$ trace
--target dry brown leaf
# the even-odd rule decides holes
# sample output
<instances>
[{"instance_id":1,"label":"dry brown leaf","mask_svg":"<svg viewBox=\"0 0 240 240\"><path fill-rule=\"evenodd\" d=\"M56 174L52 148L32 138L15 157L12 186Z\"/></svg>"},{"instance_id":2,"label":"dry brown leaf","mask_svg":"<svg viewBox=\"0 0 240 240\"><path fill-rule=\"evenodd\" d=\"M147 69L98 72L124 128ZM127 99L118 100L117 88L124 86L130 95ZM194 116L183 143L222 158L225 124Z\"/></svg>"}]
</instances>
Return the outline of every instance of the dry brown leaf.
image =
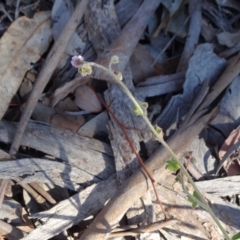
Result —
<instances>
[{"instance_id":1,"label":"dry brown leaf","mask_svg":"<svg viewBox=\"0 0 240 240\"><path fill-rule=\"evenodd\" d=\"M54 108L50 108L50 107L40 102L38 102L35 107L33 112L32 117L36 120L41 121L46 123L50 123L52 118L56 113L56 112Z\"/></svg>"},{"instance_id":2,"label":"dry brown leaf","mask_svg":"<svg viewBox=\"0 0 240 240\"><path fill-rule=\"evenodd\" d=\"M0 114L0 119L2 118L7 109L12 98L18 89L27 70L31 69L31 63L38 61L41 56L47 49L51 38L50 17L50 12L39 12L35 14L33 20L26 17L21 17L14 21L2 37L0 41L0 52L1 56L0 61L0 93L1 97Z\"/></svg>"},{"instance_id":3,"label":"dry brown leaf","mask_svg":"<svg viewBox=\"0 0 240 240\"><path fill-rule=\"evenodd\" d=\"M70 111L74 112L75 111L79 111L79 110L75 103L68 97L63 100L58 102L56 106L55 107L56 112L59 113L65 113L66 111Z\"/></svg>"},{"instance_id":4,"label":"dry brown leaf","mask_svg":"<svg viewBox=\"0 0 240 240\"><path fill-rule=\"evenodd\" d=\"M70 116L63 114L57 114L52 118L51 123L52 125L63 128L70 130L74 132L77 132L80 127L85 123L85 118L82 116Z\"/></svg>"},{"instance_id":5,"label":"dry brown leaf","mask_svg":"<svg viewBox=\"0 0 240 240\"><path fill-rule=\"evenodd\" d=\"M93 139L94 135L99 134L102 136L104 135L108 136L109 133L107 128L107 124L109 120L108 112L104 111L103 112L99 114L90 120L79 129L78 132L81 136L85 136Z\"/></svg>"},{"instance_id":6,"label":"dry brown leaf","mask_svg":"<svg viewBox=\"0 0 240 240\"><path fill-rule=\"evenodd\" d=\"M25 98L29 96L28 95L31 91L33 87L33 85L38 74L38 73L35 69L31 69L31 70L27 72L21 85L19 89L19 93L22 98L25 99L27 99Z\"/></svg>"},{"instance_id":7,"label":"dry brown leaf","mask_svg":"<svg viewBox=\"0 0 240 240\"><path fill-rule=\"evenodd\" d=\"M19 93L21 97L25 97L28 93L30 93L33 87L33 82L32 84L31 80L25 78L23 82L20 87L19 92Z\"/></svg>"},{"instance_id":8,"label":"dry brown leaf","mask_svg":"<svg viewBox=\"0 0 240 240\"><path fill-rule=\"evenodd\" d=\"M77 108L76 104L68 97L63 100L58 102L58 103L55 107L55 109L58 114L54 115L51 121L51 123L52 125L67 129L68 129L74 132L77 132L80 127L85 123L85 118L81 115L68 115L67 111L68 112L74 112L78 111L78 106Z\"/></svg>"},{"instance_id":9,"label":"dry brown leaf","mask_svg":"<svg viewBox=\"0 0 240 240\"><path fill-rule=\"evenodd\" d=\"M232 47L236 45L240 40L240 34L239 32L233 33L232 33L225 31L226 32L222 32L218 34L217 33L217 38L219 43L228 47Z\"/></svg>"},{"instance_id":10,"label":"dry brown leaf","mask_svg":"<svg viewBox=\"0 0 240 240\"><path fill-rule=\"evenodd\" d=\"M72 92L79 86L85 84L88 80L88 78L84 78L80 76L74 79L69 82L68 82L62 86L56 89L56 90L53 95L49 98L49 105L53 107L62 99L68 95L68 94Z\"/></svg>"},{"instance_id":11,"label":"dry brown leaf","mask_svg":"<svg viewBox=\"0 0 240 240\"><path fill-rule=\"evenodd\" d=\"M80 108L89 112L100 112L102 109L101 105L98 99L92 89L86 85L82 85L82 86L77 87L75 91L75 104Z\"/></svg>"},{"instance_id":12,"label":"dry brown leaf","mask_svg":"<svg viewBox=\"0 0 240 240\"><path fill-rule=\"evenodd\" d=\"M147 77L148 78L153 76L160 75L164 73L163 67L158 63L156 63L153 67L152 65L154 61L154 60L150 53L149 48L145 47L144 45L138 44L130 60L130 66L132 71L133 77L135 83L139 83L145 81Z\"/></svg>"},{"instance_id":13,"label":"dry brown leaf","mask_svg":"<svg viewBox=\"0 0 240 240\"><path fill-rule=\"evenodd\" d=\"M228 153L229 149L230 150L232 154L236 149L231 150L230 148L234 145L238 143L240 140L240 127L236 128L238 129L233 130L222 146L219 152L219 158L222 159L223 159L224 155ZM225 161L223 165L224 168L227 173L228 176L234 176L239 174L240 172L240 166L237 160L230 160L229 158L229 161L232 161L228 168L227 164L228 166L228 161Z\"/></svg>"}]
</instances>

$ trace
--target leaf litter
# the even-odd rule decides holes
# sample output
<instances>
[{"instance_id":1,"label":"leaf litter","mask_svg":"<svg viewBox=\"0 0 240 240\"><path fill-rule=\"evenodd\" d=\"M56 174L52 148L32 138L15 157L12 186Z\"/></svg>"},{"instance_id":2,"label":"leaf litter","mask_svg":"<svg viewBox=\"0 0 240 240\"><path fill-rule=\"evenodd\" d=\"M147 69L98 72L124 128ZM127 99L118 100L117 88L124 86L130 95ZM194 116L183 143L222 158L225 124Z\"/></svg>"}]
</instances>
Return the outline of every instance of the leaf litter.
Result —
<instances>
[{"instance_id":1,"label":"leaf litter","mask_svg":"<svg viewBox=\"0 0 240 240\"><path fill-rule=\"evenodd\" d=\"M183 143L173 141L174 150L178 153L190 174L205 194L216 214L232 237L240 228L239 190L237 185L240 171L239 142L239 71L233 63L240 49L239 24L239 1L156 1L155 5L144 5L145 1L122 0L118 1L82 1L82 11L83 15L74 29L70 29L71 21L77 18L75 1L43 1L38 5L31 1L21 1L19 6L13 2L2 5L0 28L1 37L0 42L1 65L0 70L1 109L0 136L1 147L0 178L0 237L7 239L85 239L80 235L90 223L85 219L98 213L109 199L114 197L126 183L126 179L138 171L139 166L123 133L110 111L120 120L135 148L146 161L160 146L152 138L142 120L133 114L131 105L127 98L116 85L101 80L112 81L107 75L95 70L92 77L82 78L70 64L73 55L83 55L86 61L95 61L107 67L112 54L120 57L120 63L113 66L122 73L125 83L139 100L148 102L151 121L161 127L167 140L173 137L188 126L198 129L198 119L210 112L214 115L199 130L186 133L190 142L182 147ZM163 220L163 215L151 191L141 190L140 183L135 182L133 196L122 201L119 209L111 213L117 215L115 222L125 216L114 231L120 232L123 240L129 233L123 230L127 227L135 239L181 239L191 235L193 239L223 239L216 227L201 208L189 209L191 205L185 198L181 187L175 188L175 178L169 176L164 179L167 171L156 166L159 172L155 178L164 189L157 187L167 214L180 223L170 221L163 231L160 226L155 228L151 224ZM22 128L20 149L14 156L9 148L14 140L18 128ZM137 232L132 226L145 227L145 232ZM21 115L28 116L24 121L26 128L19 122ZM67 34L69 40L62 44L63 34ZM110 238L120 238L113 232L108 232ZM191 223L182 215L196 219ZM220 82L225 77L229 79L228 84ZM107 107L103 106L99 98L106 101ZM46 82L41 85L41 77ZM176 195L171 194L171 189Z\"/></svg>"}]
</instances>

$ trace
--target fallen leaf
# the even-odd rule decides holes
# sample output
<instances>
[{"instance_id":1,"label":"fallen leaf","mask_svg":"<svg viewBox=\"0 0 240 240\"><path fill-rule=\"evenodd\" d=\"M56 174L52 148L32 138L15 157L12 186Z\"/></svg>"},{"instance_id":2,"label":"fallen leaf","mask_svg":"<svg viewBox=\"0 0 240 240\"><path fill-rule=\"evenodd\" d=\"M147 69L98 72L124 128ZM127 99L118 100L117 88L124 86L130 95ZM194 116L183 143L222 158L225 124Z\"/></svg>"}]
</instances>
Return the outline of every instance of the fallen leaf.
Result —
<instances>
[{"instance_id":1,"label":"fallen leaf","mask_svg":"<svg viewBox=\"0 0 240 240\"><path fill-rule=\"evenodd\" d=\"M187 36L187 28L186 22L188 17L184 10L179 11L175 16L171 19L170 24L168 30L170 32L176 34L177 32L177 35L183 38Z\"/></svg>"},{"instance_id":2,"label":"fallen leaf","mask_svg":"<svg viewBox=\"0 0 240 240\"><path fill-rule=\"evenodd\" d=\"M25 210L22 207L18 202L12 199L5 199L4 198L2 207L0 211L0 219L3 220L7 221L9 223L13 226L18 228L26 232L29 232L33 230L31 227L26 225L27 218L25 218L23 217L23 213L26 214Z\"/></svg>"},{"instance_id":3,"label":"fallen leaf","mask_svg":"<svg viewBox=\"0 0 240 240\"><path fill-rule=\"evenodd\" d=\"M176 120L176 113L178 113L180 118L189 110L193 102L197 95L200 91L201 87L207 79L210 79L210 86L215 82L225 66L226 62L225 60L218 57L213 51L213 45L206 43L198 46L195 50L193 55L190 59L187 72L186 73L186 79L183 85L183 90L182 94L177 95L173 96L164 109L159 117L155 121L164 131L172 125Z\"/></svg>"},{"instance_id":4,"label":"fallen leaf","mask_svg":"<svg viewBox=\"0 0 240 240\"><path fill-rule=\"evenodd\" d=\"M48 123L50 123L52 118L56 113L55 109L54 108L50 108L50 107L40 102L38 102L35 107L33 111L32 118L33 116L33 119L43 122Z\"/></svg>"},{"instance_id":5,"label":"fallen leaf","mask_svg":"<svg viewBox=\"0 0 240 240\"><path fill-rule=\"evenodd\" d=\"M27 70L31 69L31 63L38 61L41 56L47 49L49 45L51 39L50 18L50 12L39 12L35 14L33 19L30 19L24 16L19 18L11 24L7 31L5 32L0 41L0 52L1 56L0 61L0 93L1 97L0 112L0 119L2 118L7 109L12 98L17 91L20 85Z\"/></svg>"},{"instance_id":6,"label":"fallen leaf","mask_svg":"<svg viewBox=\"0 0 240 240\"><path fill-rule=\"evenodd\" d=\"M38 72L37 74L36 70L32 69L26 73L26 76L25 76L23 81L19 89L19 93L22 98L23 99L25 100L27 98L33 87L33 85L37 76Z\"/></svg>"},{"instance_id":7,"label":"fallen leaf","mask_svg":"<svg viewBox=\"0 0 240 240\"><path fill-rule=\"evenodd\" d=\"M50 102L49 105L53 107L62 99L67 96L70 92L72 92L79 86L85 84L88 80L88 78L84 77L86 78L80 77L78 77L58 88L56 90L52 96L50 97L49 102Z\"/></svg>"},{"instance_id":8,"label":"fallen leaf","mask_svg":"<svg viewBox=\"0 0 240 240\"><path fill-rule=\"evenodd\" d=\"M240 144L236 144L239 143L240 139L240 127L238 127L238 128L232 131L229 136L224 143L221 148L219 152L219 157L221 161L229 151L231 151L231 156L235 151L239 145ZM227 161L224 162L223 167L226 172L228 176L235 176L239 174L240 172L240 166L237 160L230 159L230 155L227 160ZM228 166L229 161L232 161L230 165ZM233 146L235 145L236 147Z\"/></svg>"},{"instance_id":9,"label":"fallen leaf","mask_svg":"<svg viewBox=\"0 0 240 240\"><path fill-rule=\"evenodd\" d=\"M217 38L219 43L222 45L226 45L228 47L232 47L234 46L239 42L240 38L240 34L239 32L235 33L226 32L222 32L218 34L217 33Z\"/></svg>"},{"instance_id":10,"label":"fallen leaf","mask_svg":"<svg viewBox=\"0 0 240 240\"><path fill-rule=\"evenodd\" d=\"M168 11L165 9L163 10L162 19L161 23L160 24L154 34L153 37L157 37L161 30L165 28L166 32L170 32L176 34L180 37L183 38L187 36L187 26L186 24L187 16L183 9L179 8L177 11L173 16L169 15Z\"/></svg>"},{"instance_id":11,"label":"fallen leaf","mask_svg":"<svg viewBox=\"0 0 240 240\"><path fill-rule=\"evenodd\" d=\"M59 113L63 113L63 114L67 112L68 111L73 111L71 112L79 111L79 110L75 103L68 97L63 100L58 102L58 103L55 107L56 112Z\"/></svg>"},{"instance_id":12,"label":"fallen leaf","mask_svg":"<svg viewBox=\"0 0 240 240\"><path fill-rule=\"evenodd\" d=\"M102 109L101 105L93 90L89 87L87 85L84 85L77 87L75 91L75 104L80 108L89 112L100 112Z\"/></svg>"},{"instance_id":13,"label":"fallen leaf","mask_svg":"<svg viewBox=\"0 0 240 240\"><path fill-rule=\"evenodd\" d=\"M163 0L162 3L168 10L171 16L172 16L176 13L180 6L182 2L182 0L171 1L167 0Z\"/></svg>"},{"instance_id":14,"label":"fallen leaf","mask_svg":"<svg viewBox=\"0 0 240 240\"><path fill-rule=\"evenodd\" d=\"M215 28L207 21L205 20L207 19L202 18L201 25L201 34L207 43L208 42L212 41L212 40L216 35L217 29L213 29Z\"/></svg>"},{"instance_id":15,"label":"fallen leaf","mask_svg":"<svg viewBox=\"0 0 240 240\"><path fill-rule=\"evenodd\" d=\"M237 76L228 88L225 93L220 103L219 108L219 112L218 114L211 123L211 124L215 129L219 129L220 132L225 136L229 136L231 132L239 126L240 122L240 103L239 105L240 99L240 76Z\"/></svg>"},{"instance_id":16,"label":"fallen leaf","mask_svg":"<svg viewBox=\"0 0 240 240\"><path fill-rule=\"evenodd\" d=\"M85 118L82 116L69 116L65 114L57 114L55 115L54 115L51 121L51 124L58 127L64 128L70 130L74 132L77 132L80 127L85 123Z\"/></svg>"},{"instance_id":17,"label":"fallen leaf","mask_svg":"<svg viewBox=\"0 0 240 240\"><path fill-rule=\"evenodd\" d=\"M207 131L205 130L203 130L199 136L200 137L195 138L185 151L188 152L192 152L192 155L196 162L192 163L202 175L203 176L207 178L210 178L216 170L216 159L212 156L211 152L210 152L205 140L206 139Z\"/></svg>"},{"instance_id":18,"label":"fallen leaf","mask_svg":"<svg viewBox=\"0 0 240 240\"><path fill-rule=\"evenodd\" d=\"M104 135L105 133L106 137L109 133L107 127L107 122L109 121L109 117L106 111L104 111L93 118L86 123L78 130L78 134L91 138L93 138L96 134L100 134Z\"/></svg>"},{"instance_id":19,"label":"fallen leaf","mask_svg":"<svg viewBox=\"0 0 240 240\"><path fill-rule=\"evenodd\" d=\"M52 32L53 37L55 41L57 40L62 30L67 23L73 13L74 9L74 7L72 1L68 0L57 0L59 1L54 1L54 4L52 10L51 16L53 21ZM65 51L65 53L69 54L70 55L77 55L83 51L85 47L86 43L82 41L82 40L75 31Z\"/></svg>"},{"instance_id":20,"label":"fallen leaf","mask_svg":"<svg viewBox=\"0 0 240 240\"><path fill-rule=\"evenodd\" d=\"M221 6L223 7L227 7L232 8L236 10L240 11L240 5L239 1L235 0L216 0L216 3Z\"/></svg>"},{"instance_id":21,"label":"fallen leaf","mask_svg":"<svg viewBox=\"0 0 240 240\"><path fill-rule=\"evenodd\" d=\"M132 71L133 79L135 83L139 83L145 81L147 77L148 78L154 76L163 74L164 71L162 66L157 62L153 67L152 65L154 61L154 60L150 53L150 48L151 46L146 47L146 46L139 44L138 44L130 60L130 66Z\"/></svg>"}]
</instances>

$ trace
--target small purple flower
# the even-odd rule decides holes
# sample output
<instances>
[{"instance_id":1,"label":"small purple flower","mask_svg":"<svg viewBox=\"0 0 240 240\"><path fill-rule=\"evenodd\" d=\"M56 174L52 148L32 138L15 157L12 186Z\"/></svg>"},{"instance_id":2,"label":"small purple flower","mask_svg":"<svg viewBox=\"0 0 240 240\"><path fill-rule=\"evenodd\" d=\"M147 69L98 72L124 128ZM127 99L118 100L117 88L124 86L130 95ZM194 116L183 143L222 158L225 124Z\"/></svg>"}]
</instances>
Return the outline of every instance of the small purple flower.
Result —
<instances>
[{"instance_id":1,"label":"small purple flower","mask_svg":"<svg viewBox=\"0 0 240 240\"><path fill-rule=\"evenodd\" d=\"M77 56L73 56L71 62L72 66L74 66L76 68L80 68L82 65L84 61L84 60L83 56L79 55Z\"/></svg>"}]
</instances>

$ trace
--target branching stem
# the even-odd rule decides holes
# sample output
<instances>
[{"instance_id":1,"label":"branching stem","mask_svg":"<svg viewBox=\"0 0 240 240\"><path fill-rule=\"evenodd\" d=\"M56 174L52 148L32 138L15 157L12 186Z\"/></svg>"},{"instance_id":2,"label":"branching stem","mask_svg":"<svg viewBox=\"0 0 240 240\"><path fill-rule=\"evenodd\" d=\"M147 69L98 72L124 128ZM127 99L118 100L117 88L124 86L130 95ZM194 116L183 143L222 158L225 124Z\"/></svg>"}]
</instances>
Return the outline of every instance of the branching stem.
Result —
<instances>
[{"instance_id":1,"label":"branching stem","mask_svg":"<svg viewBox=\"0 0 240 240\"><path fill-rule=\"evenodd\" d=\"M164 140L162 136L158 133L152 124L149 120L143 109L123 82L119 80L116 74L110 70L106 68L105 67L93 62L88 62L88 65L96 67L108 73L113 79L115 83L119 85L132 102L134 105L138 110L139 115L141 115L144 120L154 136L169 152L173 158L177 160L180 167L180 169L185 176L186 176L188 180L191 184L199 197L200 197L201 201L200 201L193 196L187 192L187 195L194 200L209 213L218 226L222 232L226 240L231 240L226 231L223 227L220 222L211 209L203 196L199 190L183 165L176 155ZM146 172L150 179L152 183L155 182L154 181L144 165L141 164L143 168ZM153 184L155 193L156 193L156 190L154 184Z\"/></svg>"}]
</instances>

